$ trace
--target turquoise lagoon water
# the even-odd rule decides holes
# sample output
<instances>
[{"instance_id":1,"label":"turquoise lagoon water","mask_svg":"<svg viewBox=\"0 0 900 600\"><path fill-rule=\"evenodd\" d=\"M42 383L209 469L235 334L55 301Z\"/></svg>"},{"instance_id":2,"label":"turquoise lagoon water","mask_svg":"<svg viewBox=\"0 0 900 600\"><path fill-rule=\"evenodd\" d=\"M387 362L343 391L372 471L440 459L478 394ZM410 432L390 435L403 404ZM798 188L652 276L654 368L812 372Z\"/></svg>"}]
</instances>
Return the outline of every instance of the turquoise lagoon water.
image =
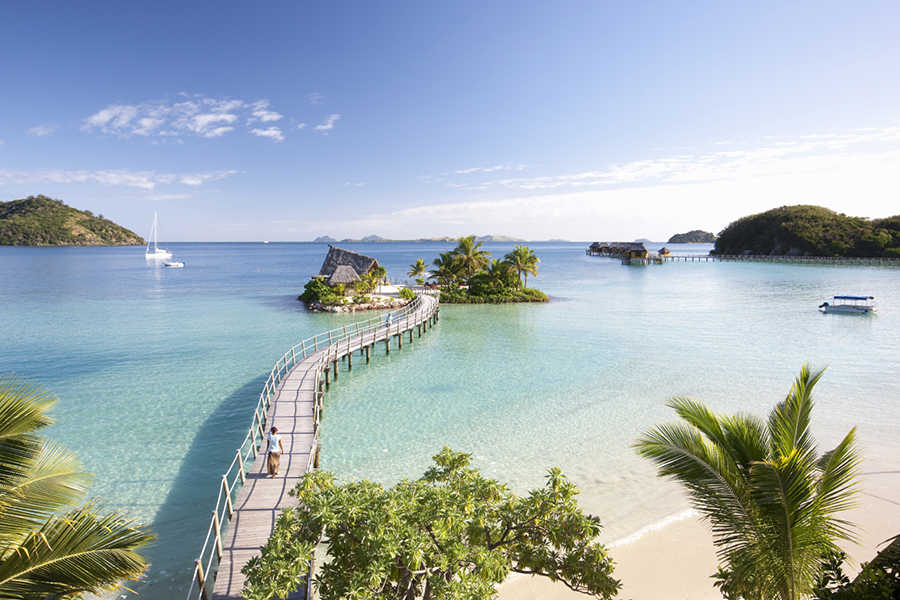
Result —
<instances>
[{"instance_id":1,"label":"turquoise lagoon water","mask_svg":"<svg viewBox=\"0 0 900 600\"><path fill-rule=\"evenodd\" d=\"M822 447L832 445L855 424L866 450L866 471L900 471L900 269L752 263L679 262L628 268L613 260L583 255L586 244L531 244L542 261L539 277L528 280L553 298L547 305L442 307L440 324L423 337L342 375L327 396L323 431L323 466L346 479L370 478L389 484L403 477L418 477L443 445L474 454L476 466L521 492L541 484L548 468L558 465L582 490L581 505L604 521L603 541L611 544L688 507L676 486L655 478L651 466L634 455L629 445L642 430L672 416L664 402L673 395L689 395L708 401L716 410L764 413L783 397L803 362L830 367L817 389L816 430ZM185 269L168 269L145 262L142 248L0 248L0 368L36 379L60 397L50 435L78 451L87 469L97 475L91 492L153 526L159 536L147 585L138 588L143 599L179 598L185 593L217 493L217 484L244 435L262 385L274 361L290 346L313 333L354 321L353 315L310 315L295 299L308 277L317 271L328 249L324 244L170 244ZM428 262L453 244L343 244L379 259L392 277L404 277L408 265L421 257ZM876 295L882 310L874 317L823 315L815 307L834 294ZM496 258L512 248L507 244L488 244ZM707 252L710 246L683 246L678 252Z\"/></svg>"}]
</instances>

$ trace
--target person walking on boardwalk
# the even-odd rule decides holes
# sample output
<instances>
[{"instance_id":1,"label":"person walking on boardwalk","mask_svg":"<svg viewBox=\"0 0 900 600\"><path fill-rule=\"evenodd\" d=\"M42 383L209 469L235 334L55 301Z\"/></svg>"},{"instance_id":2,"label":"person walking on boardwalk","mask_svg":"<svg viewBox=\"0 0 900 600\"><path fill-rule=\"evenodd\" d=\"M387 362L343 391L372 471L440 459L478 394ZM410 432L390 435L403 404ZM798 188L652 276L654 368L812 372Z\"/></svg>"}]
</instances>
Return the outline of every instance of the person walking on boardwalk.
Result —
<instances>
[{"instance_id":1,"label":"person walking on boardwalk","mask_svg":"<svg viewBox=\"0 0 900 600\"><path fill-rule=\"evenodd\" d=\"M267 460L267 471L269 476L274 477L278 475L280 464L280 456L284 451L281 436L277 434L278 429L273 426L270 431L270 433L267 437L267 451L268 455Z\"/></svg>"}]
</instances>

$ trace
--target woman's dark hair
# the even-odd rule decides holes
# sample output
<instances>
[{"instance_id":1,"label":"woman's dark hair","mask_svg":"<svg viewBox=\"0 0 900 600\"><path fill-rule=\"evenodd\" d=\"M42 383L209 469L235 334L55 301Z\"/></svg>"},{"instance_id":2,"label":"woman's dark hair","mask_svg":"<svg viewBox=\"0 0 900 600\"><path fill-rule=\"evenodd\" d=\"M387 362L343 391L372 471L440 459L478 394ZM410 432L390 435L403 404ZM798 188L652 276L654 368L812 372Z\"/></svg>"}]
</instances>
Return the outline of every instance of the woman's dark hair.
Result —
<instances>
[{"instance_id":1,"label":"woman's dark hair","mask_svg":"<svg viewBox=\"0 0 900 600\"><path fill-rule=\"evenodd\" d=\"M274 434L275 433L278 431L276 427L273 426L270 431L270 433Z\"/></svg>"}]
</instances>

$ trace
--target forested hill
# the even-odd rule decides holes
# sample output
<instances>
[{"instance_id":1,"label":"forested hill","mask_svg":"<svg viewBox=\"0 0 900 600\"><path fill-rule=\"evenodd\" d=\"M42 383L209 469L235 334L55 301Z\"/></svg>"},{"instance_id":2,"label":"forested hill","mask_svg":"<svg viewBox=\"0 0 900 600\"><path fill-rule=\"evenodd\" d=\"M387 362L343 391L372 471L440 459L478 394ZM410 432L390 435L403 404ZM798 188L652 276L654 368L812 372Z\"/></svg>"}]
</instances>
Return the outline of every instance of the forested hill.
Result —
<instances>
[{"instance_id":1,"label":"forested hill","mask_svg":"<svg viewBox=\"0 0 900 600\"><path fill-rule=\"evenodd\" d=\"M879 219L869 219L858 217L848 217L825 208L811 205L782 206L763 213L744 217L728 225L718 236L713 254L726 255L746 254L765 255L793 255L859 257L900 257L900 215Z\"/></svg>"},{"instance_id":2,"label":"forested hill","mask_svg":"<svg viewBox=\"0 0 900 600\"><path fill-rule=\"evenodd\" d=\"M714 234L700 230L693 230L686 233L676 234L669 239L667 243L671 244L680 243L713 243L717 240Z\"/></svg>"},{"instance_id":3,"label":"forested hill","mask_svg":"<svg viewBox=\"0 0 900 600\"><path fill-rule=\"evenodd\" d=\"M135 233L116 224L100 215L95 216L89 211L81 211L68 206L60 200L55 200L42 195L38 195L19 200L0 202L0 245L31 246L62 245L94 246L99 245L144 245L144 240Z\"/></svg>"}]
</instances>

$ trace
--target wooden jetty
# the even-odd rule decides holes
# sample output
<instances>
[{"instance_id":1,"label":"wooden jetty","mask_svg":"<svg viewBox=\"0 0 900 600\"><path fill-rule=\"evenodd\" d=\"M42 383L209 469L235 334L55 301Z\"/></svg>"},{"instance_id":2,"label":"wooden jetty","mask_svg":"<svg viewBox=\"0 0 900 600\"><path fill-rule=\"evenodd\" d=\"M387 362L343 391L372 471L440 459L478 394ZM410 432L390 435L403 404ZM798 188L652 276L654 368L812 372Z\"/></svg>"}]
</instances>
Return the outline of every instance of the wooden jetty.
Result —
<instances>
[{"instance_id":1,"label":"wooden jetty","mask_svg":"<svg viewBox=\"0 0 900 600\"><path fill-rule=\"evenodd\" d=\"M385 352L389 354L393 340L400 349L407 334L410 344L418 333L418 338L439 319L439 306L437 298L422 293L406 308L392 311L390 322L379 316L318 335L293 347L276 363L261 395L248 435L226 474L222 476L219 497L201 555L196 561L188 599L214 600L239 599L245 580L241 570L249 559L258 554L273 530L279 511L296 502L288 494L303 474L318 467L318 435L324 392L339 375L341 363L352 370L354 352L369 362L375 344L384 343ZM265 435L272 426L277 427L284 449L278 478L269 478L266 473ZM298 590L296 598L306 598L308 590ZM244 469L252 456L252 465Z\"/></svg>"},{"instance_id":2,"label":"wooden jetty","mask_svg":"<svg viewBox=\"0 0 900 600\"><path fill-rule=\"evenodd\" d=\"M889 258L873 257L830 257L773 255L673 255L664 257L664 261L702 261L735 262L761 262L807 264L855 265L860 266L900 266L900 257Z\"/></svg>"}]
</instances>

